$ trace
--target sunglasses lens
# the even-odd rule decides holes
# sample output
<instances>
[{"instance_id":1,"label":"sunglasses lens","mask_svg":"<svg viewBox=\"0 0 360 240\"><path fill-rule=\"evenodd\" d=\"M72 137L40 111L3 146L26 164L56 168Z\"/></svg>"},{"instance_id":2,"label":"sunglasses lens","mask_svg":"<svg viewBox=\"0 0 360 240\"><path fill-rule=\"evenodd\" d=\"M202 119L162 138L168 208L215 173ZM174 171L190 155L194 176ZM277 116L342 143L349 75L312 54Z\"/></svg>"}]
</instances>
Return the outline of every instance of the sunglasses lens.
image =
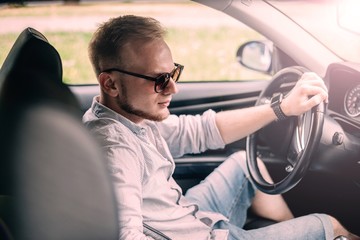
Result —
<instances>
[{"instance_id":1,"label":"sunglasses lens","mask_svg":"<svg viewBox=\"0 0 360 240\"><path fill-rule=\"evenodd\" d=\"M155 84L155 90L157 93L161 92L165 89L169 82L171 78L172 78L174 82L177 82L179 80L182 70L183 66L179 65L176 65L175 69L170 73L165 73L157 77Z\"/></svg>"},{"instance_id":2,"label":"sunglasses lens","mask_svg":"<svg viewBox=\"0 0 360 240\"><path fill-rule=\"evenodd\" d=\"M178 81L181 73L181 69L180 67L176 67L171 73L171 78L176 82Z\"/></svg>"},{"instance_id":3,"label":"sunglasses lens","mask_svg":"<svg viewBox=\"0 0 360 240\"><path fill-rule=\"evenodd\" d=\"M170 75L169 73L165 73L157 77L157 79L155 83L155 91L159 93L159 92L163 91L166 87L170 79Z\"/></svg>"}]
</instances>

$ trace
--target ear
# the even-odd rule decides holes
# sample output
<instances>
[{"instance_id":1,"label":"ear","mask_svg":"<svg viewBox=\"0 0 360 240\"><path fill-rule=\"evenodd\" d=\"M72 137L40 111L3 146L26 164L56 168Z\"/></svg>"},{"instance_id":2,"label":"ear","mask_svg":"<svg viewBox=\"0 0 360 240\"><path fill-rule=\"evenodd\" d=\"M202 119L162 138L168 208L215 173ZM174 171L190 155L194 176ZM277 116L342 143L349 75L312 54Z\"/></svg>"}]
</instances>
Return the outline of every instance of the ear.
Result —
<instances>
[{"instance_id":1,"label":"ear","mask_svg":"<svg viewBox=\"0 0 360 240\"><path fill-rule=\"evenodd\" d=\"M119 94L119 90L111 74L102 72L99 76L99 83L102 90L107 94L112 97L117 97Z\"/></svg>"}]
</instances>

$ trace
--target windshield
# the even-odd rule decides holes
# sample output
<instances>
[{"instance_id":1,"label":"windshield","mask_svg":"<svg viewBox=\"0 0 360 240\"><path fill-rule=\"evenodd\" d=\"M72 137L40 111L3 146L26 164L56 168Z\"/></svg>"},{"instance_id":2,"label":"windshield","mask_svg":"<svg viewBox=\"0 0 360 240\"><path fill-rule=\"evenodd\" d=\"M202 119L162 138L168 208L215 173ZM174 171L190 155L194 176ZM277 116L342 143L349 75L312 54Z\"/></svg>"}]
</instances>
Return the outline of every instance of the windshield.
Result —
<instances>
[{"instance_id":1,"label":"windshield","mask_svg":"<svg viewBox=\"0 0 360 240\"><path fill-rule=\"evenodd\" d=\"M360 0L269 0L268 2L286 15L302 27L316 38L342 59L353 62L360 62L360 16L358 13L360 9Z\"/></svg>"}]
</instances>

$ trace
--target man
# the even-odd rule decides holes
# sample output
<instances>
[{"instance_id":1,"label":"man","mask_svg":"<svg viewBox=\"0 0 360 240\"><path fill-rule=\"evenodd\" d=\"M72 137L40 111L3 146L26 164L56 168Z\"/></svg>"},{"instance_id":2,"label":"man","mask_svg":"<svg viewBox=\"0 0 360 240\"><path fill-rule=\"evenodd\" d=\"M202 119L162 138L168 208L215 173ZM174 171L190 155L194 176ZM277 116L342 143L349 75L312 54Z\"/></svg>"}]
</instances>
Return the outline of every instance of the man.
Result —
<instances>
[{"instance_id":1,"label":"man","mask_svg":"<svg viewBox=\"0 0 360 240\"><path fill-rule=\"evenodd\" d=\"M163 39L165 32L156 19L133 16L123 16L112 19L100 26L94 35L89 46L89 55L100 86L100 96L95 97L91 108L85 113L83 120L89 129L97 136L103 147L114 184L119 213L120 239L156 239L164 234L172 239L292 239L332 239L339 234L351 236L335 219L326 215L317 214L294 219L281 196L267 195L255 189L249 178L243 153L237 153L231 156L203 182L191 189L183 196L181 190L172 177L175 166L173 157L189 153L199 153L208 149L221 148L227 144L242 138L278 118L270 106L266 105L245 109L216 113L210 110L199 116L174 116L169 114L169 105L173 95L178 92L176 84L184 67L174 62L169 48ZM299 115L323 101L327 101L327 90L322 80L311 72L303 76L292 91L281 103L281 109L286 116ZM281 222L265 228L249 231L241 229L245 221L247 208L251 206L258 215ZM264 165L260 163L263 173L269 178Z\"/></svg>"}]
</instances>

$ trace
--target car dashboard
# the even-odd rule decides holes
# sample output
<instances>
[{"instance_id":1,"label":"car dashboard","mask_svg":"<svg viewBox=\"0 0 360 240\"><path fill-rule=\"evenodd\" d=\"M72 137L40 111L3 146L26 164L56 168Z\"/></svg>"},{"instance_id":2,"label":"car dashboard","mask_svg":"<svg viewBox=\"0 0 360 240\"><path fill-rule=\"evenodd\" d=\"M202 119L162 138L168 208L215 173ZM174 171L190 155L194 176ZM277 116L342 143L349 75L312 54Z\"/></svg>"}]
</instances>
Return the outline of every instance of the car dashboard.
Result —
<instances>
[{"instance_id":1,"label":"car dashboard","mask_svg":"<svg viewBox=\"0 0 360 240\"><path fill-rule=\"evenodd\" d=\"M339 64L334 64L330 66L326 77L325 77L328 82L329 86L329 103L328 107L329 115L339 123L345 132L355 137L360 138L360 64L343 63Z\"/></svg>"},{"instance_id":2,"label":"car dashboard","mask_svg":"<svg viewBox=\"0 0 360 240\"><path fill-rule=\"evenodd\" d=\"M346 63L337 63L329 66L325 79L329 89L329 101L324 124L321 142L318 153L315 157L317 163L322 163L319 165L313 164L313 169L329 171L350 178L360 186L360 161L359 157L360 153L360 64Z\"/></svg>"}]
</instances>

